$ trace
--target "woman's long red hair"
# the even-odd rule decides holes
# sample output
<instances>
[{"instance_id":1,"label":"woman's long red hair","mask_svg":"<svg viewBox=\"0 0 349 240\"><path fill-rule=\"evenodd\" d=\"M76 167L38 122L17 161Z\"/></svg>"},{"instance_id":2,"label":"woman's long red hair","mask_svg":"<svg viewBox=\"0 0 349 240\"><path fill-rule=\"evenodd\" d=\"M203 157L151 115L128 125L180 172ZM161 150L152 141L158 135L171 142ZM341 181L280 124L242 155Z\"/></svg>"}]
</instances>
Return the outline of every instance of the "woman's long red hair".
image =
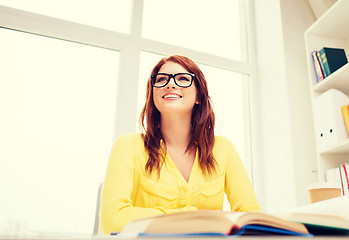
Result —
<instances>
[{"instance_id":1,"label":"woman's long red hair","mask_svg":"<svg viewBox=\"0 0 349 240\"><path fill-rule=\"evenodd\" d=\"M216 162L212 153L214 142L214 130L215 118L213 110L211 106L211 100L208 94L207 83L203 74L197 65L190 59L186 57L177 55L174 55L161 59L153 69L150 76L159 72L160 68L167 62L173 62L179 64L189 72L194 73L196 77L194 81L197 91L197 99L199 103L194 105L191 118L192 136L186 151L198 149L199 164L203 173L208 175L216 171ZM147 84L146 102L144 107L140 116L140 121L145 133L143 135L144 145L149 155L147 163L145 167L147 172L152 173L154 169L159 173L165 158L164 153L160 151L161 139L166 144L161 133L160 124L160 114L153 101L153 88L151 84L151 78L149 77Z\"/></svg>"}]
</instances>

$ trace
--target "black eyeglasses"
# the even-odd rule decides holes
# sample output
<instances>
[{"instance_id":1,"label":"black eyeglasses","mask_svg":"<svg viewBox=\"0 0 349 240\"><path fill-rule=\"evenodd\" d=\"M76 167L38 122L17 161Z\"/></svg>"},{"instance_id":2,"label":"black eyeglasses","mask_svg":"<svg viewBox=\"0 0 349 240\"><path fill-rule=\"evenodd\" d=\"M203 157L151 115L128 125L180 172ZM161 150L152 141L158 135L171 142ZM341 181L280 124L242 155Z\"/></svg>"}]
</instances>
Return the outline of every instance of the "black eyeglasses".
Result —
<instances>
[{"instance_id":1,"label":"black eyeglasses","mask_svg":"<svg viewBox=\"0 0 349 240\"><path fill-rule=\"evenodd\" d=\"M162 73L159 73L151 75L151 83L153 87L160 88L165 86L169 83L171 78L173 78L176 85L180 87L186 88L191 86L193 81L195 77L195 74L191 73L182 73L172 74Z\"/></svg>"}]
</instances>

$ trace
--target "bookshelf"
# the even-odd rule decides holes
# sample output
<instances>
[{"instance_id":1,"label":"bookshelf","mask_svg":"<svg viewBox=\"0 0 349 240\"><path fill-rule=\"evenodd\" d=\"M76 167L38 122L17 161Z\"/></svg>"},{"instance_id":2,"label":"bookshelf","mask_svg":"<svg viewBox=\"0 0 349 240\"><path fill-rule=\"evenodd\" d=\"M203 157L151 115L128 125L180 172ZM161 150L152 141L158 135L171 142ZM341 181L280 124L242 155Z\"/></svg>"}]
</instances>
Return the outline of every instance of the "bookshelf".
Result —
<instances>
[{"instance_id":1,"label":"bookshelf","mask_svg":"<svg viewBox=\"0 0 349 240\"><path fill-rule=\"evenodd\" d=\"M314 23L308 28L304 35L305 41L308 67L312 104L316 98L329 89L336 89L344 93L349 97L349 63L345 65L329 76L320 82L317 82L311 56L311 52L315 50L319 50L324 47L344 48L348 59L349 59L349 13L349 0L339 0ZM343 141L327 147L326 149L320 151L317 145L317 168L319 181L325 181L325 173L327 169L338 167L342 163L349 162L349 137ZM314 127L316 124L315 110L313 107Z\"/></svg>"},{"instance_id":2,"label":"bookshelf","mask_svg":"<svg viewBox=\"0 0 349 240\"><path fill-rule=\"evenodd\" d=\"M339 89L343 92L348 93L349 93L349 85L348 81L349 77L349 64L346 64L346 65L339 69L337 71L330 75L320 82L314 85L313 89L312 87L313 92L322 94L321 93L326 91L332 88Z\"/></svg>"}]
</instances>

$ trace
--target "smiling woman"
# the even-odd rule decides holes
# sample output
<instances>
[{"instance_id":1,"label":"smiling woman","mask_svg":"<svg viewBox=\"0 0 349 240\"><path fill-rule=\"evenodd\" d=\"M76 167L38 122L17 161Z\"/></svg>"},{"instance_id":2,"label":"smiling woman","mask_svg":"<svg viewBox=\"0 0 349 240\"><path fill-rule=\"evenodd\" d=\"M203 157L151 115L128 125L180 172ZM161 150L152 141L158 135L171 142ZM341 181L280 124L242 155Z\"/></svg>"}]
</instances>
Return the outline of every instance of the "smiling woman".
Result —
<instances>
[{"instance_id":1,"label":"smiling woman","mask_svg":"<svg viewBox=\"0 0 349 240\"><path fill-rule=\"evenodd\" d=\"M144 134L128 134L121 136L116 140L110 156L102 192L101 217L101 226L105 234L120 231L127 222L143 217L183 211L194 211L198 209L204 209L223 210L224 193L226 193L232 211L260 211L260 207L245 169L232 143L226 138L213 135L215 118L208 93L206 79L198 66L190 59L183 56L175 55L161 59L154 67L148 80L147 86L146 101L140 118L143 122ZM148 189L163 189L160 192ZM186 76L184 80L178 76ZM177 83L182 80L186 84Z\"/></svg>"}]
</instances>

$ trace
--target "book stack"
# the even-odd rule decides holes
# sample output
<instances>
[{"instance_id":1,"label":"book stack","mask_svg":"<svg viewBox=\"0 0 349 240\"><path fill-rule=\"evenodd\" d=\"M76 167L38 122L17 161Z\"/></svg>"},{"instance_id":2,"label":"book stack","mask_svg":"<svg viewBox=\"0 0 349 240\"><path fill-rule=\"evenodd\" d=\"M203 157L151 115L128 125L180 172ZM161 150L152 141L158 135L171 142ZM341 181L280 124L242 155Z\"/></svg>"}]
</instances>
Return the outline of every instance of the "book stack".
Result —
<instances>
[{"instance_id":1,"label":"book stack","mask_svg":"<svg viewBox=\"0 0 349 240\"><path fill-rule=\"evenodd\" d=\"M326 170L325 176L326 174L326 180L329 182L336 182L341 187L343 196L349 196L349 163L344 163L339 166L339 167Z\"/></svg>"},{"instance_id":2,"label":"book stack","mask_svg":"<svg viewBox=\"0 0 349 240\"><path fill-rule=\"evenodd\" d=\"M137 219L130 222L124 226L121 232L116 235L121 238L149 237L170 238L174 239L180 237L225 237L233 235L237 236L244 235L284 235L307 236L312 236L303 223L292 221L268 214L256 212L240 212L213 210L202 210L186 212L180 212Z\"/></svg>"},{"instance_id":3,"label":"book stack","mask_svg":"<svg viewBox=\"0 0 349 240\"><path fill-rule=\"evenodd\" d=\"M137 219L130 222L125 225L120 233L110 233L113 235L118 235L118 239L143 237L154 238L169 238L174 239L186 237L190 237L208 239L216 237L228 237L244 235L256 236L257 235L266 235L270 238L280 239L277 235L311 236L330 235L349 235L349 208L347 207L349 203L349 196L342 196L336 198L330 199L281 212L275 215L259 212L240 212L213 210L200 210L188 212L180 212Z\"/></svg>"},{"instance_id":4,"label":"book stack","mask_svg":"<svg viewBox=\"0 0 349 240\"><path fill-rule=\"evenodd\" d=\"M335 198L326 200L306 205L289 210L289 215L287 219L302 223L306 226L310 233L317 235L349 235L349 196L343 196Z\"/></svg>"},{"instance_id":5,"label":"book stack","mask_svg":"<svg viewBox=\"0 0 349 240\"><path fill-rule=\"evenodd\" d=\"M333 48L325 47L318 51L314 51L311 53L315 72L316 77L318 82L319 82L324 79L337 70L343 66L348 63L347 56L346 58L345 50L340 48Z\"/></svg>"}]
</instances>

